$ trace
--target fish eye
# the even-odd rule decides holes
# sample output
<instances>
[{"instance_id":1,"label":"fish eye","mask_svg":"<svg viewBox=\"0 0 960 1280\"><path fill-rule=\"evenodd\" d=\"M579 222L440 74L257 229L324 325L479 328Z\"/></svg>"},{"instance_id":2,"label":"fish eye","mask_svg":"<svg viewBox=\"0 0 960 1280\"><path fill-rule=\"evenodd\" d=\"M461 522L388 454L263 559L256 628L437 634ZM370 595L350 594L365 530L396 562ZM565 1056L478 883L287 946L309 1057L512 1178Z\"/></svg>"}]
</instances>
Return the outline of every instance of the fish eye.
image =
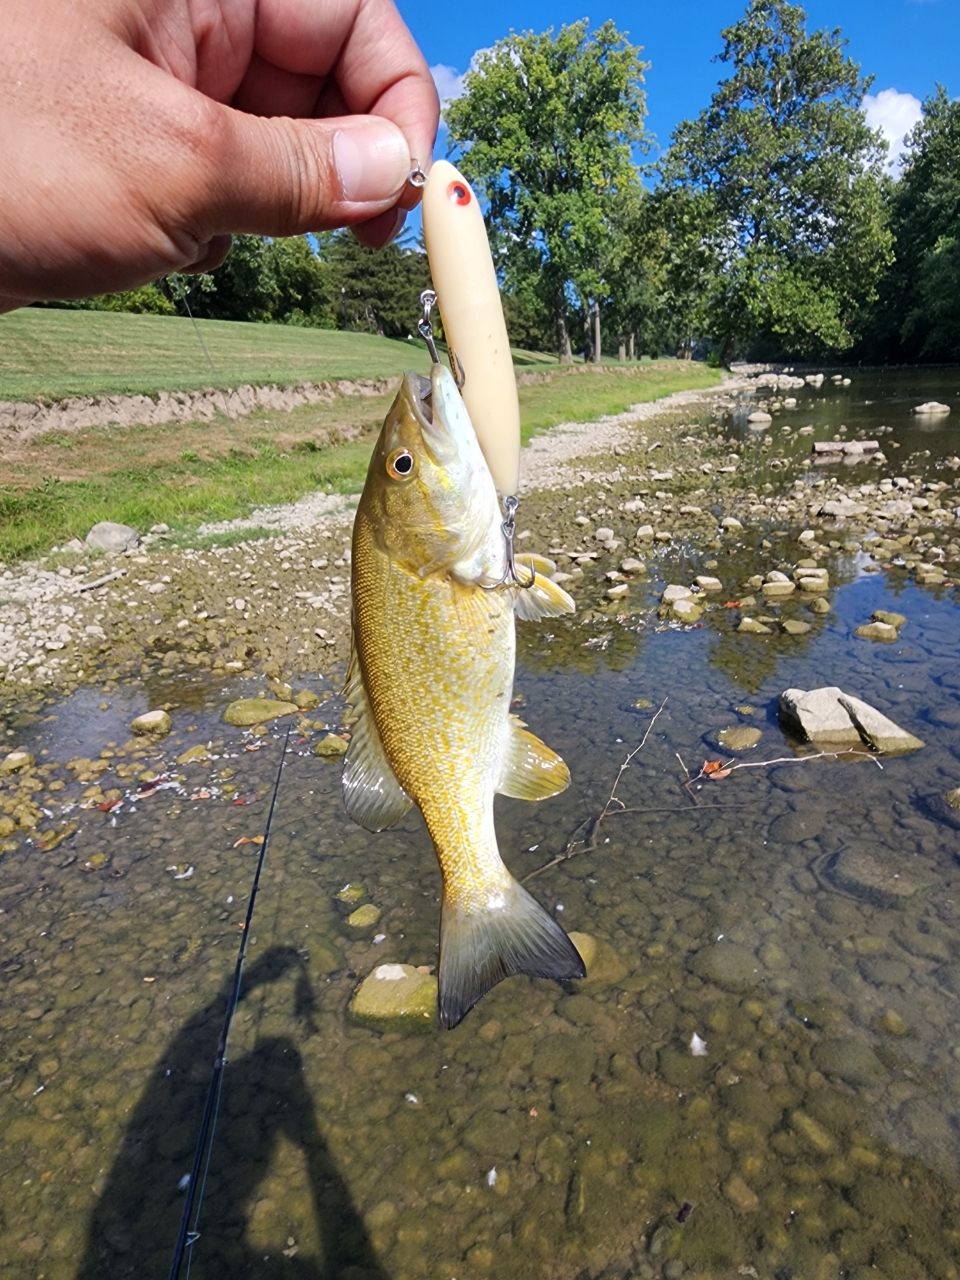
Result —
<instances>
[{"instance_id":1,"label":"fish eye","mask_svg":"<svg viewBox=\"0 0 960 1280\"><path fill-rule=\"evenodd\" d=\"M393 451L387 458L386 467L388 475L397 480L404 480L409 478L415 470L415 459L413 455L408 449L401 447Z\"/></svg>"},{"instance_id":2,"label":"fish eye","mask_svg":"<svg viewBox=\"0 0 960 1280\"><path fill-rule=\"evenodd\" d=\"M466 206L470 203L471 195L469 188L463 183L455 180L449 184L447 191L448 198L455 204L462 207Z\"/></svg>"}]
</instances>

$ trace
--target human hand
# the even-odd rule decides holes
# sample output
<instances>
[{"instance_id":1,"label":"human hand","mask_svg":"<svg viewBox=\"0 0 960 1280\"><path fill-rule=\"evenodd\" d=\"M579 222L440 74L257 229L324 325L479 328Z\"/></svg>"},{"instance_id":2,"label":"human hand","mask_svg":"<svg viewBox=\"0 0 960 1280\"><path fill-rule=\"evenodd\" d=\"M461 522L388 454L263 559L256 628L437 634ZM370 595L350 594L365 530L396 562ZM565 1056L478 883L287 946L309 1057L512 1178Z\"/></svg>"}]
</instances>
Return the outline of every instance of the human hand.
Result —
<instances>
[{"instance_id":1,"label":"human hand","mask_svg":"<svg viewBox=\"0 0 960 1280\"><path fill-rule=\"evenodd\" d=\"M399 231L405 212L420 196L405 181L416 160L428 168L439 117L438 97L425 62L391 0L0 0L0 312L34 300L88 296L131 288L171 271L210 271L225 259L232 232L284 236L348 225L370 247L380 247Z\"/></svg>"}]
</instances>

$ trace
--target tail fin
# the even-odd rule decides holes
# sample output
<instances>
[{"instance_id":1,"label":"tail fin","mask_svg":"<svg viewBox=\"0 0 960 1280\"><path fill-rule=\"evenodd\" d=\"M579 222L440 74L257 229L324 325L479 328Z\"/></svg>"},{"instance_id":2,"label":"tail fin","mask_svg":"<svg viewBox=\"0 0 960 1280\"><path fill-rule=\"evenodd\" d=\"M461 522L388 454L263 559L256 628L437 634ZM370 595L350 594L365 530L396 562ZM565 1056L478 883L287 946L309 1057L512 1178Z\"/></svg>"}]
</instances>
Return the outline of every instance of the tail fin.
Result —
<instances>
[{"instance_id":1,"label":"tail fin","mask_svg":"<svg viewBox=\"0 0 960 1280\"><path fill-rule=\"evenodd\" d=\"M519 883L512 879L497 905L471 914L445 899L442 906L439 981L440 1019L446 1029L455 1027L484 994L506 977L517 974L562 980L586 977L586 968L580 955L561 927Z\"/></svg>"}]
</instances>

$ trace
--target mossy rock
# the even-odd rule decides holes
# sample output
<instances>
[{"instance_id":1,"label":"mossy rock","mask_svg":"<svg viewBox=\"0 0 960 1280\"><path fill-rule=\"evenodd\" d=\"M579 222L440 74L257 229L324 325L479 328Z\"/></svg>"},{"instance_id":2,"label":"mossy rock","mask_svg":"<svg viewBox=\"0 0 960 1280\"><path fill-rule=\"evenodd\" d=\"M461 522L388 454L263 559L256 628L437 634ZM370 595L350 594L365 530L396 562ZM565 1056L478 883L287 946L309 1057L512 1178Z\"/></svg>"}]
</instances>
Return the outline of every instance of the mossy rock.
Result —
<instances>
[{"instance_id":1,"label":"mossy rock","mask_svg":"<svg viewBox=\"0 0 960 1280\"><path fill-rule=\"evenodd\" d=\"M351 1018L354 1022L381 1030L391 1029L430 1030L434 1027L437 1016L437 978L407 964L384 964L377 967L361 984L353 996L349 1008Z\"/></svg>"},{"instance_id":2,"label":"mossy rock","mask_svg":"<svg viewBox=\"0 0 960 1280\"><path fill-rule=\"evenodd\" d=\"M265 723L284 716L297 713L300 709L296 703L274 699L258 698L238 699L229 704L223 713L222 719L226 723L235 727L250 727Z\"/></svg>"},{"instance_id":3,"label":"mossy rock","mask_svg":"<svg viewBox=\"0 0 960 1280\"><path fill-rule=\"evenodd\" d=\"M336 734L328 733L313 749L313 754L321 758L332 760L340 759L348 751L349 744L347 740Z\"/></svg>"}]
</instances>

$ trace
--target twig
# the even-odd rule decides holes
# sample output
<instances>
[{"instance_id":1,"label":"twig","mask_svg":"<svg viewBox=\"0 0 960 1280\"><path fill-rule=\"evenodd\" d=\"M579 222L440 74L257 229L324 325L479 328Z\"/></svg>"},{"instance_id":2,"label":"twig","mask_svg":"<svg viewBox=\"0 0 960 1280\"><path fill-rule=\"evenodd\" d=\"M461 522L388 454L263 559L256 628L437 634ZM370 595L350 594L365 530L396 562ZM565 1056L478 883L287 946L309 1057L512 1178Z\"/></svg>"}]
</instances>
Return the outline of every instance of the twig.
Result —
<instances>
[{"instance_id":1,"label":"twig","mask_svg":"<svg viewBox=\"0 0 960 1280\"><path fill-rule=\"evenodd\" d=\"M706 772L702 767L700 773L689 781L695 782L704 777L709 778L722 774L725 778L729 773L742 769L766 767L778 764L798 764L824 758L836 758L849 755L870 760L883 770L883 766L877 756L872 753L852 748L848 748L837 751L822 751L806 756L783 757L764 761L747 761L722 765L721 771Z\"/></svg>"},{"instance_id":2,"label":"twig","mask_svg":"<svg viewBox=\"0 0 960 1280\"><path fill-rule=\"evenodd\" d=\"M77 594L92 590L104 585L116 579L123 577L126 573L126 569L118 569L92 581L80 583L77 588Z\"/></svg>"},{"instance_id":3,"label":"twig","mask_svg":"<svg viewBox=\"0 0 960 1280\"><path fill-rule=\"evenodd\" d=\"M585 829L584 840L570 839L564 850L551 861L524 877L523 883L544 871L580 853L596 847L601 825L604 819L626 810L626 807L616 794L617 788L625 772L646 743L656 721L662 712L667 702L666 696L650 721L639 744L627 754L620 766L609 795L601 811L580 823L574 834ZM619 805L620 809L610 809L614 805Z\"/></svg>"},{"instance_id":4,"label":"twig","mask_svg":"<svg viewBox=\"0 0 960 1280\"><path fill-rule=\"evenodd\" d=\"M685 777L684 788L687 792L693 804L698 807L699 802L691 789L691 784L697 779L692 777L679 752L674 752L675 756L678 760L684 772Z\"/></svg>"}]
</instances>

